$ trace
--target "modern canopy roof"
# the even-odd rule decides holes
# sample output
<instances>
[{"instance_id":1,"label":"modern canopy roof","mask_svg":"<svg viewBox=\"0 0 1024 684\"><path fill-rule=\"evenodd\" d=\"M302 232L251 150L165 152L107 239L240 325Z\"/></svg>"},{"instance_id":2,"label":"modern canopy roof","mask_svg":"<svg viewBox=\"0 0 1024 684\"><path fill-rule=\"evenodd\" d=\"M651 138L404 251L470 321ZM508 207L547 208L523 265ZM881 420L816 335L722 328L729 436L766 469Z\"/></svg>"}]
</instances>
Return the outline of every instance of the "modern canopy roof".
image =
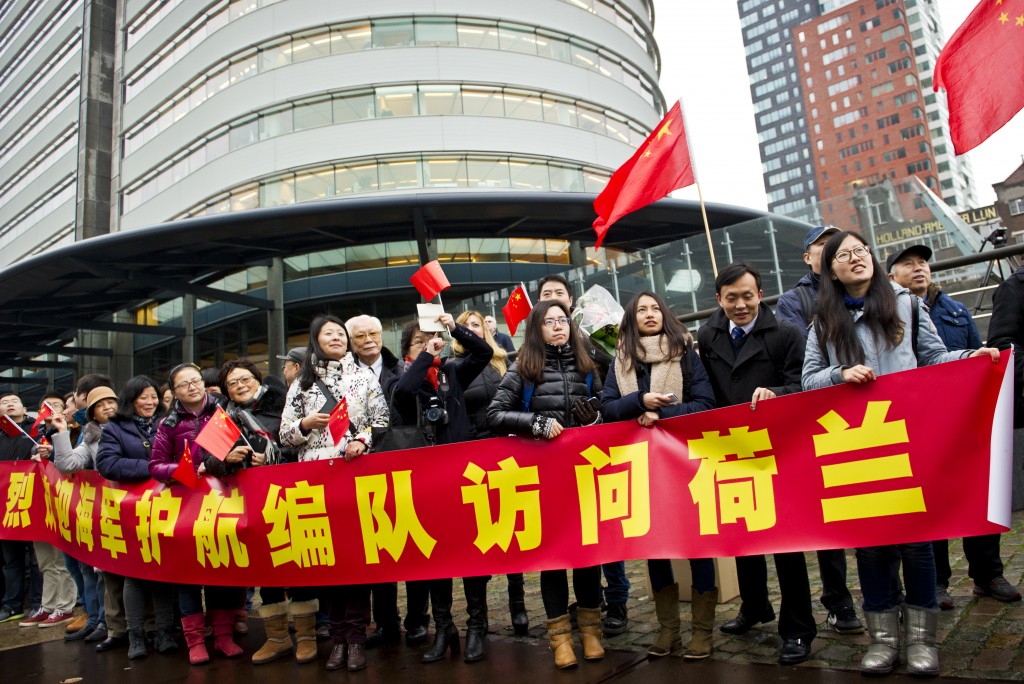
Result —
<instances>
[{"instance_id":1,"label":"modern canopy roof","mask_svg":"<svg viewBox=\"0 0 1024 684\"><path fill-rule=\"evenodd\" d=\"M592 194L505 192L453 192L359 197L309 202L176 221L84 240L34 256L0 270L0 369L19 366L42 367L39 362L25 363L31 357L46 354L110 356L111 350L65 346L82 330L183 334L183 330L112 322L114 313L154 300L161 301L187 294L269 309L266 299L210 288L207 284L250 266L268 264L271 259L357 245L416 239L505 237L592 240ZM605 246L629 250L645 248L701 232L704 226L698 202L665 199L623 218L611 229ZM706 204L709 227L716 229L768 216L765 212L727 205Z\"/></svg>"}]
</instances>

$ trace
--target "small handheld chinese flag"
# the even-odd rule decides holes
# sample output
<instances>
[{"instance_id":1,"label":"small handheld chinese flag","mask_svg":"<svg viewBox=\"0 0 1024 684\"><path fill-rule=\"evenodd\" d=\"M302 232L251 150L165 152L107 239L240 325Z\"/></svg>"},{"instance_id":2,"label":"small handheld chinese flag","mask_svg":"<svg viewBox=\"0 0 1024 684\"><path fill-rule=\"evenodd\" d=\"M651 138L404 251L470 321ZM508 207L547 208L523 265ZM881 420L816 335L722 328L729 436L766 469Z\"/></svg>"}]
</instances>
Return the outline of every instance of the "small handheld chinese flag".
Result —
<instances>
[{"instance_id":1,"label":"small handheld chinese flag","mask_svg":"<svg viewBox=\"0 0 1024 684\"><path fill-rule=\"evenodd\" d=\"M634 155L613 174L606 187L594 201L594 208L598 216L592 225L597 236L595 248L599 247L611 226L623 216L662 198L674 190L696 183L685 133L680 104L678 100Z\"/></svg>"},{"instance_id":2,"label":"small handheld chinese flag","mask_svg":"<svg viewBox=\"0 0 1024 684\"><path fill-rule=\"evenodd\" d=\"M215 413L200 432L196 439L196 443L218 459L223 461L234 446L241 435L241 431L221 407L218 407Z\"/></svg>"},{"instance_id":3,"label":"small handheld chinese flag","mask_svg":"<svg viewBox=\"0 0 1024 684\"><path fill-rule=\"evenodd\" d=\"M420 268L411 276L410 281L425 300L431 300L442 291L450 287L450 284L437 260L432 260Z\"/></svg>"},{"instance_id":4,"label":"small handheld chinese flag","mask_svg":"<svg viewBox=\"0 0 1024 684\"><path fill-rule=\"evenodd\" d=\"M10 437L15 438L21 435L28 436L20 425L14 422L8 415L5 414L0 417L0 430Z\"/></svg>"},{"instance_id":5,"label":"small handheld chinese flag","mask_svg":"<svg viewBox=\"0 0 1024 684\"><path fill-rule=\"evenodd\" d=\"M511 293L507 302L502 308L502 312L507 326L511 335L515 335L519 324L527 319L532 309L531 303L523 285L520 285Z\"/></svg>"},{"instance_id":6,"label":"small handheld chinese flag","mask_svg":"<svg viewBox=\"0 0 1024 684\"><path fill-rule=\"evenodd\" d=\"M31 427L29 434L30 437L35 437L38 433L39 426L48 418L52 416L54 412L52 408L48 403L44 402L41 408L39 409L37 418Z\"/></svg>"},{"instance_id":7,"label":"small handheld chinese flag","mask_svg":"<svg viewBox=\"0 0 1024 684\"><path fill-rule=\"evenodd\" d=\"M984 0L979 3L942 49L934 68L934 90L941 88L946 89L950 132L956 154L962 154L979 145L1013 118L1024 106L1024 0Z\"/></svg>"},{"instance_id":8,"label":"small handheld chinese flag","mask_svg":"<svg viewBox=\"0 0 1024 684\"><path fill-rule=\"evenodd\" d=\"M335 446L339 445L341 440L349 428L350 422L346 398L342 398L340 402L335 407L330 414L328 427Z\"/></svg>"},{"instance_id":9,"label":"small handheld chinese flag","mask_svg":"<svg viewBox=\"0 0 1024 684\"><path fill-rule=\"evenodd\" d=\"M184 484L190 488L195 488L198 483L198 478L191 454L190 447L186 440L184 453L175 470L172 474L172 478Z\"/></svg>"}]
</instances>

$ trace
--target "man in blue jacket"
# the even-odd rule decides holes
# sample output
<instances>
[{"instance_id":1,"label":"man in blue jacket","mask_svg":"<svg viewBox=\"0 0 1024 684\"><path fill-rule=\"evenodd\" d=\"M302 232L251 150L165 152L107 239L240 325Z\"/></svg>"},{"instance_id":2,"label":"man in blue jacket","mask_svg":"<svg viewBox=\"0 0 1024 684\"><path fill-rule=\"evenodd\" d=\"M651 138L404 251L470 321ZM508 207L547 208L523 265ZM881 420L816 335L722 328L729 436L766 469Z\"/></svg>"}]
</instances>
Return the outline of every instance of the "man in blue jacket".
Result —
<instances>
[{"instance_id":1,"label":"man in blue jacket","mask_svg":"<svg viewBox=\"0 0 1024 684\"><path fill-rule=\"evenodd\" d=\"M930 316L939 335L949 350L975 349L983 346L978 330L968 309L941 291L941 287L932 281L929 263L933 251L925 245L911 245L891 255L886 263L889 278L922 299L928 307ZM1020 592L1004 578L1000 550L1000 534L991 534L964 538L963 545L968 564L968 574L975 582L973 593L977 596L990 596L998 600L1007 602L1021 600ZM932 541L936 565L937 599L942 610L950 610L955 606L948 590L951 574L947 540Z\"/></svg>"}]
</instances>

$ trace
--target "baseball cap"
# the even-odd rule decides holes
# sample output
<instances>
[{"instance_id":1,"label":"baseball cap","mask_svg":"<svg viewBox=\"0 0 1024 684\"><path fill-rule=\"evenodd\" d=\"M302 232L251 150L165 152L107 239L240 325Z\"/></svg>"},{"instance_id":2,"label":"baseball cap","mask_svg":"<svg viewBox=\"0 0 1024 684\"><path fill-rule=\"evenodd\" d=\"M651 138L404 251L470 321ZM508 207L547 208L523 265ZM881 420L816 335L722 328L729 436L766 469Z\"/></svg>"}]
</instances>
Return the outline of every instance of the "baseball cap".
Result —
<instances>
[{"instance_id":1,"label":"baseball cap","mask_svg":"<svg viewBox=\"0 0 1024 684\"><path fill-rule=\"evenodd\" d=\"M283 361L292 361L301 365L305 359L306 353L306 348L302 347L297 347L289 350L286 355L277 355L276 358Z\"/></svg>"},{"instance_id":2,"label":"baseball cap","mask_svg":"<svg viewBox=\"0 0 1024 684\"><path fill-rule=\"evenodd\" d=\"M931 249L924 245L918 244L909 246L889 256L886 261L886 273L891 272L892 266L897 262L906 256L912 254L919 254L925 261L929 261L932 257L933 253Z\"/></svg>"},{"instance_id":3,"label":"baseball cap","mask_svg":"<svg viewBox=\"0 0 1024 684\"><path fill-rule=\"evenodd\" d=\"M841 230L833 225L821 225L813 228L807 233L804 242L804 250L805 252L809 251L810 246L820 238L825 235L831 235Z\"/></svg>"}]
</instances>

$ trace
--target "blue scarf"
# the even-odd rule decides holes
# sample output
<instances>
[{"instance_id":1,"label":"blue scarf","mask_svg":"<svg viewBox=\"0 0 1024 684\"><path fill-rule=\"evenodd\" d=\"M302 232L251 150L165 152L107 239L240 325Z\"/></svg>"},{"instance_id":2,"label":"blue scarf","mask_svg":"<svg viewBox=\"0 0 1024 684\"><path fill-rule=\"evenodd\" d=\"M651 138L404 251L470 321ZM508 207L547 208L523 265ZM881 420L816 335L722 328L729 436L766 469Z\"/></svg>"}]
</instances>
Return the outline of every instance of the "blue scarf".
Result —
<instances>
[{"instance_id":1,"label":"blue scarf","mask_svg":"<svg viewBox=\"0 0 1024 684\"><path fill-rule=\"evenodd\" d=\"M855 298L845 293L843 299L846 308L852 310L861 310L864 308L865 300L864 298Z\"/></svg>"}]
</instances>

